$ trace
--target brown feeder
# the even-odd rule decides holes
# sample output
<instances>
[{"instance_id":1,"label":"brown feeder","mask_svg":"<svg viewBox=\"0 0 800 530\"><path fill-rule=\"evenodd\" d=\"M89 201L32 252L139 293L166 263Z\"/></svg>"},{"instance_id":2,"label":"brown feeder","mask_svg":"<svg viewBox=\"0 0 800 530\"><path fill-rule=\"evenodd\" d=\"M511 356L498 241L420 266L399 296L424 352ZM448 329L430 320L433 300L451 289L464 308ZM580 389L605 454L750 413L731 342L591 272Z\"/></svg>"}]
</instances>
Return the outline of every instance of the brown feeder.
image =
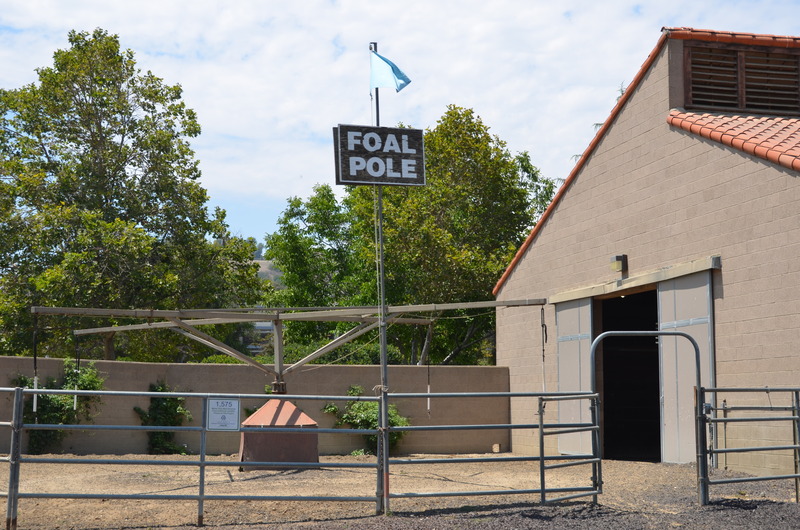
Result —
<instances>
[{"instance_id":1,"label":"brown feeder","mask_svg":"<svg viewBox=\"0 0 800 530\"><path fill-rule=\"evenodd\" d=\"M286 400L272 399L261 407L257 411L242 422L242 427L275 428L300 428L309 429L309 433L261 432L241 432L239 458L240 462L319 462L317 423L293 404ZM243 470L268 469L287 469L278 467L244 466Z\"/></svg>"}]
</instances>

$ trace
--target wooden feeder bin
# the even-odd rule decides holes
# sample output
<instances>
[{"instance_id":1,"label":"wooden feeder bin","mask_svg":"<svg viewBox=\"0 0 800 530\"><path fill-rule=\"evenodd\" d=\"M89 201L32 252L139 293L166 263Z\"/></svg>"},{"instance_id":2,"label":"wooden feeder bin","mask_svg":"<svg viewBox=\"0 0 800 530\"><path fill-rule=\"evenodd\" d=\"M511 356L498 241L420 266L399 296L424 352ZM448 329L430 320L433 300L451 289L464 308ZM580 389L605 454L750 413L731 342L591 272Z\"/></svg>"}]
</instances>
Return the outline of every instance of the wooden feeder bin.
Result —
<instances>
[{"instance_id":1,"label":"wooden feeder bin","mask_svg":"<svg viewBox=\"0 0 800 530\"><path fill-rule=\"evenodd\" d=\"M285 400L272 399L241 423L243 427L278 428L299 428L310 429L308 433L299 433L241 432L239 460L243 462L319 462L317 423L293 404ZM242 470L271 469L287 469L274 467L242 466Z\"/></svg>"}]
</instances>

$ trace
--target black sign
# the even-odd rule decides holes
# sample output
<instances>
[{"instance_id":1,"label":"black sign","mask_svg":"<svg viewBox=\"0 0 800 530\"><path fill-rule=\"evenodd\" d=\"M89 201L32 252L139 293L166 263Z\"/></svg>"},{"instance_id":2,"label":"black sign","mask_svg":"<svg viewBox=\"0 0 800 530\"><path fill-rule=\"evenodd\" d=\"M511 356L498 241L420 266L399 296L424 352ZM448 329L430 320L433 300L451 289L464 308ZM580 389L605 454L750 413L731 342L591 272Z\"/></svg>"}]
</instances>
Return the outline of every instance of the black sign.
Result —
<instances>
[{"instance_id":1,"label":"black sign","mask_svg":"<svg viewBox=\"0 0 800 530\"><path fill-rule=\"evenodd\" d=\"M336 184L347 185L369 184L398 185L425 185L423 131L418 129L394 128L344 125L333 128L336 168Z\"/></svg>"}]
</instances>

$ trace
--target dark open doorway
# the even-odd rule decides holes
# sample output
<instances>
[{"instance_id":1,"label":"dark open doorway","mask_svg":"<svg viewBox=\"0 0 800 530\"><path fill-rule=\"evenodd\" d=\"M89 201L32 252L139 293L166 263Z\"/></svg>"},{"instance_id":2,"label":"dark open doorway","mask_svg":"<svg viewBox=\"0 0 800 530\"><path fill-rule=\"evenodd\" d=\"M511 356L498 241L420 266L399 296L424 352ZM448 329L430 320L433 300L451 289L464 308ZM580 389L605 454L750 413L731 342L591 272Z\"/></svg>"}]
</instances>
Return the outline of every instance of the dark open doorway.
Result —
<instances>
[{"instance_id":1,"label":"dark open doorway","mask_svg":"<svg viewBox=\"0 0 800 530\"><path fill-rule=\"evenodd\" d=\"M655 337L609 337L603 341L601 362L602 382L603 451L604 458L661 462L659 368L658 344ZM658 315L656 290L601 300L602 331L636 331L641 330L656 331L658 327Z\"/></svg>"}]
</instances>

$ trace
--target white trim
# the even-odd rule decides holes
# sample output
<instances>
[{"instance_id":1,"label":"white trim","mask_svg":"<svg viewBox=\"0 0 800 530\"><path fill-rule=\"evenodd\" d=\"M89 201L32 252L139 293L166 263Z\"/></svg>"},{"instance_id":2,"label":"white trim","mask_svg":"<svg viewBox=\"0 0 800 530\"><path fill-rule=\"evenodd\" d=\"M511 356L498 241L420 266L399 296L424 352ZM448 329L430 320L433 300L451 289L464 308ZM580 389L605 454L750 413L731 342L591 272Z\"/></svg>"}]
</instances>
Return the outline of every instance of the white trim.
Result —
<instances>
[{"instance_id":1,"label":"white trim","mask_svg":"<svg viewBox=\"0 0 800 530\"><path fill-rule=\"evenodd\" d=\"M548 298L548 303L553 304L585 298L591 298L669 280L707 270L721 269L721 258L717 255L691 261L648 272L635 276L596 285L576 289L555 294Z\"/></svg>"}]
</instances>

